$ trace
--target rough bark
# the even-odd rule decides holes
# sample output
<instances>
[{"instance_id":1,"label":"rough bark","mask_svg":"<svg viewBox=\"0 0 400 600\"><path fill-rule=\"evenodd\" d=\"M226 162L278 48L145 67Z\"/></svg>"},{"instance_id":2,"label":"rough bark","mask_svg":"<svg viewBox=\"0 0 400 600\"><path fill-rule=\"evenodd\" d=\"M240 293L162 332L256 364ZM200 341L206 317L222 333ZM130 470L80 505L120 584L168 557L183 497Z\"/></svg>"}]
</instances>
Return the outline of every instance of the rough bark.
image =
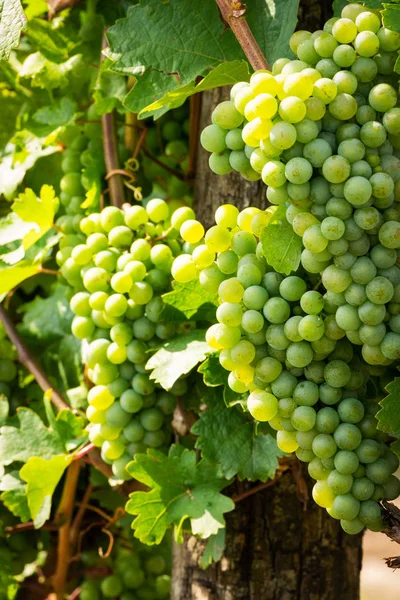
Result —
<instances>
[{"instance_id":1,"label":"rough bark","mask_svg":"<svg viewBox=\"0 0 400 600\"><path fill-rule=\"evenodd\" d=\"M309 501L305 511L298 497L296 483L292 473L288 471L272 486L237 503L235 511L228 514L226 548L222 560L205 571L197 565L206 543L188 535L183 545L174 547L172 600L359 600L359 574L361 566L361 536L349 536L343 533L338 522L330 518L325 511ZM262 208L266 203L264 185L257 183L246 183L237 173L219 178L209 171L207 153L201 150L198 154L195 192L197 215L207 227L214 223L213 216L216 208L222 203L235 203L240 209L253 204ZM209 123L212 108L227 97L227 91L219 89L203 95L200 123L201 129Z\"/></svg>"}]
</instances>

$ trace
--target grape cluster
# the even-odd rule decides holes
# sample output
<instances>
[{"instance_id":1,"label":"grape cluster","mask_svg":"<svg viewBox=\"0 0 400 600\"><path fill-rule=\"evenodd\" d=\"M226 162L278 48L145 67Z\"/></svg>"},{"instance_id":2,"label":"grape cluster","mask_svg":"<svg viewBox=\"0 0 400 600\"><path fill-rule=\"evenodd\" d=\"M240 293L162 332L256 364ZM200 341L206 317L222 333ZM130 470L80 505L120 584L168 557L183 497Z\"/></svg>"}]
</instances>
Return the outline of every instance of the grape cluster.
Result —
<instances>
[{"instance_id":1,"label":"grape cluster","mask_svg":"<svg viewBox=\"0 0 400 600\"><path fill-rule=\"evenodd\" d=\"M178 380L169 392L159 389L146 372L145 366L151 349L180 333L187 332L187 324L179 326L163 320L162 314L164 306L161 295L171 288L171 267L174 259L181 251L182 242L179 236L179 229L186 220L194 217L193 209L182 207L170 215L169 207L163 199L151 199L145 208L140 205L129 206L123 211L115 207L107 207L100 213L95 213L83 218L80 224L85 242L76 245L61 270L77 291L69 301L73 312L72 331L77 338L84 340L84 361L88 368L88 376L93 385L88 394L89 438L101 451L104 461L111 464L115 477L122 479L130 478L125 467L135 453L145 451L146 447L158 448L168 444L170 437L170 420L176 404L176 396L185 393L187 386L185 379Z\"/></svg>"},{"instance_id":2,"label":"grape cluster","mask_svg":"<svg viewBox=\"0 0 400 600\"><path fill-rule=\"evenodd\" d=\"M56 224L65 235L75 235L80 233L80 221L83 217L85 210L82 206L85 202L85 195L93 183L93 175L88 176L86 169L98 173L99 179L104 173L104 160L102 143L100 118L97 114L93 104L87 111L87 119L91 121L97 120L97 123L87 123L82 127L73 126L66 131L63 137L63 143L67 146L63 153L61 168L64 174L60 181L60 199L61 209L64 214L58 217ZM64 256L68 252L62 252L58 259L60 267L63 263Z\"/></svg>"},{"instance_id":3,"label":"grape cluster","mask_svg":"<svg viewBox=\"0 0 400 600\"><path fill-rule=\"evenodd\" d=\"M251 207L239 212L235 206L227 204L218 208L215 215L216 224L203 236L201 224L193 219L181 225L181 236L192 245L191 252L177 257L171 270L177 280L184 282L198 277L201 285L207 290L218 293L220 303L216 314L218 322L208 329L206 340L218 353L221 366L229 372L228 386L242 398L252 416L259 421L268 422L276 432L278 447L285 452L296 452L299 459L309 463L309 473L317 482L313 489L313 497L318 504L326 508L333 517L341 520L343 528L350 533L357 533L367 526L373 529L382 528L379 499L395 499L400 494L400 481L392 474L398 467L398 458L386 445L387 436L377 430L375 415L379 407L375 383L371 381L371 369L360 359L334 317L326 308L328 301L319 291L309 288L309 284L299 273L285 277L268 267L258 237L273 212L273 207L265 211Z\"/></svg>"},{"instance_id":4,"label":"grape cluster","mask_svg":"<svg viewBox=\"0 0 400 600\"><path fill-rule=\"evenodd\" d=\"M378 13L368 11L358 4L349 4L343 9L341 18L328 20L322 32L297 31L289 43L298 60L280 59L273 65L273 74L260 71L251 76L250 83L238 83L231 89L231 99L215 107L211 124L202 133L203 146L214 153L210 156L210 168L220 174L236 169L247 179L262 179L267 186L267 198L272 205L287 205L286 215L294 230L303 240L302 265L308 273L321 274L331 312L351 343L362 346L364 360L371 365L386 365L400 358L400 270L397 260L400 244L399 204L400 198L400 109L398 105L398 78L393 69L400 43L400 35L383 27Z\"/></svg>"},{"instance_id":5,"label":"grape cluster","mask_svg":"<svg viewBox=\"0 0 400 600\"><path fill-rule=\"evenodd\" d=\"M164 543L155 549L146 546L134 540L133 547L128 548L132 542L130 538L125 547L119 545L111 558L103 560L89 555L85 561L89 567L98 566L104 569L104 565L110 570L111 574L101 579L87 578L81 583L80 600L105 600L109 598L118 598L122 600L165 600L170 597L171 578L170 573L171 568L170 561L171 548L169 544Z\"/></svg>"}]
</instances>

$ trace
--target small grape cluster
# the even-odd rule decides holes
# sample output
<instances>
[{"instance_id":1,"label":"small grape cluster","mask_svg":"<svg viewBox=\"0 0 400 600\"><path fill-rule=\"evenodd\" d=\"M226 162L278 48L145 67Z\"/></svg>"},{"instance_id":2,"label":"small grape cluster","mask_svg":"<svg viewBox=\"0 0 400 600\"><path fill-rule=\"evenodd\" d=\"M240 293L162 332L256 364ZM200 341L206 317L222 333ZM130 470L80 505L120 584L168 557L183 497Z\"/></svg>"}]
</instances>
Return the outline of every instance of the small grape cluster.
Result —
<instances>
[{"instance_id":1,"label":"small grape cluster","mask_svg":"<svg viewBox=\"0 0 400 600\"><path fill-rule=\"evenodd\" d=\"M86 174L86 169L97 172L100 178L104 173L104 161L101 124L94 105L87 110L87 117L89 121L98 120L98 123L87 123L81 128L73 126L66 131L63 137L63 143L67 146L63 153L61 168L64 174L60 181L60 202L63 214L57 218L56 225L67 235L80 234L80 222L84 215L85 209L81 207L85 202L85 195L93 183L92 179ZM60 266L65 262L68 252L64 251L59 255L58 260Z\"/></svg>"},{"instance_id":2,"label":"small grape cluster","mask_svg":"<svg viewBox=\"0 0 400 600\"><path fill-rule=\"evenodd\" d=\"M400 482L393 474L399 464L396 456L386 445L387 436L377 430L375 415L378 409L376 387L372 384L370 370L354 351L353 346L326 307L328 302L318 290L309 289L309 282L297 274L284 277L267 265L258 236L273 213L273 207L264 212L251 206L240 213L235 206L227 204L218 208L215 215L216 225L209 229L203 238L201 224L192 219L181 225L181 235L186 242L192 244L191 253L176 257L171 271L178 281L185 282L198 277L201 285L211 292L218 292L220 304L216 314L218 322L208 329L206 340L218 353L221 366L229 372L228 387L241 396L250 414L258 421L268 422L276 434L278 447L285 452L296 452L299 459L309 463L309 473L317 481L313 489L313 497L318 504L326 508L333 517L341 520L344 531L356 534L366 526L377 530L382 527L379 499L395 499L400 494Z\"/></svg>"},{"instance_id":3,"label":"small grape cluster","mask_svg":"<svg viewBox=\"0 0 400 600\"><path fill-rule=\"evenodd\" d=\"M170 561L170 544L163 544L155 549L145 546L134 540L133 547L123 547L119 544L111 559L97 559L99 567L104 567L104 563L112 572L101 580L94 578L86 578L81 585L80 600L105 600L109 598L118 598L122 600L165 600L170 597L171 578L170 573L171 568ZM89 567L97 566L96 560L90 554L85 561Z\"/></svg>"},{"instance_id":4,"label":"small grape cluster","mask_svg":"<svg viewBox=\"0 0 400 600\"><path fill-rule=\"evenodd\" d=\"M386 365L400 358L400 270L397 261L400 244L400 214L398 208L400 197L400 109L398 105L398 75L394 73L394 64L400 44L400 35L382 26L379 14L367 10L358 4L349 4L343 9L341 18L329 19L323 30L315 33L299 31L292 35L290 45L298 60L280 59L273 65L272 73L260 71L253 74L249 83L238 83L231 89L231 100L218 105L213 112L213 123L202 132L202 145L212 153L209 166L217 173L229 172L233 167L247 179L262 179L267 186L267 198L272 205L286 205L286 216L296 234L302 237L304 248L300 261L308 273L321 274L331 308L338 324L352 343L362 346L362 353L366 363Z\"/></svg>"},{"instance_id":5,"label":"small grape cluster","mask_svg":"<svg viewBox=\"0 0 400 600\"><path fill-rule=\"evenodd\" d=\"M186 392L187 384L184 379L178 380L169 392L159 389L146 371L149 350L180 333L187 332L187 324L179 326L163 320L162 314L164 305L161 295L171 289L171 267L174 259L181 251L182 242L179 236L179 229L185 221L194 217L193 209L181 207L171 215L168 204L162 199L151 199L145 208L140 205L129 206L123 211L115 207L107 207L100 213L94 213L82 219L80 226L85 240L73 248L70 257L60 270L77 290L69 302L73 312L72 331L77 338L84 340L84 361L88 368L88 377L94 385L88 393L89 438L101 451L104 461L111 464L115 477L122 480L130 478L125 468L137 452L143 452L148 447L159 448L167 444L170 438L170 420L176 404L176 397Z\"/></svg>"}]
</instances>

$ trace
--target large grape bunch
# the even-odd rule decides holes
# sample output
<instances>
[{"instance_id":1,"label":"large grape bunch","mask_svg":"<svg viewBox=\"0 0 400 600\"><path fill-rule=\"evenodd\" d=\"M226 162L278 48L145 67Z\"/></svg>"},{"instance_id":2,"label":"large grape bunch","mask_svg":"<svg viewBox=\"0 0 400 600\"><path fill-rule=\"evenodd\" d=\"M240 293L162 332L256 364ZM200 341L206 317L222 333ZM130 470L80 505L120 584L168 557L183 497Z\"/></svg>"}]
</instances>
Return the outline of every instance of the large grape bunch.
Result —
<instances>
[{"instance_id":1,"label":"large grape bunch","mask_svg":"<svg viewBox=\"0 0 400 600\"><path fill-rule=\"evenodd\" d=\"M287 205L286 215L294 230L303 240L302 264L307 273L320 274L337 323L353 344L360 345L365 361L372 365L386 365L400 358L400 272L398 261L400 242L399 204L400 196L400 109L398 105L399 76L393 70L400 44L400 35L382 26L379 12L370 12L358 4L349 4L343 9L341 18L328 20L322 32L297 31L289 43L298 60L278 59L270 73L260 71L253 74L249 83L238 83L231 89L231 100L219 104L213 112L213 123L202 132L202 145L211 152L210 168L220 175L236 169L248 180L262 179L267 186L267 199L273 205Z\"/></svg>"},{"instance_id":2,"label":"large grape bunch","mask_svg":"<svg viewBox=\"0 0 400 600\"><path fill-rule=\"evenodd\" d=\"M171 263L181 251L182 241L179 236L179 229L185 221L196 216L190 207L181 207L171 215L168 204L162 199L151 199L144 209L141 205L127 206L125 212L115 207L107 207L102 212L89 215L79 223L85 240L73 248L71 254L62 268L68 267L67 279L77 289L69 304L75 316L72 322L72 332L78 338L84 340L84 361L88 368L88 377L94 385L88 393L89 438L101 451L104 461L111 464L116 479L129 479L125 467L135 454L149 447L158 448L168 444L170 437L170 421L178 396L186 392L187 384L184 379L177 381L169 392L159 389L146 371L145 365L149 357L148 351L187 329L186 323L182 331L173 323L164 321L162 314L164 306L161 294L171 289Z\"/></svg>"},{"instance_id":3,"label":"large grape bunch","mask_svg":"<svg viewBox=\"0 0 400 600\"><path fill-rule=\"evenodd\" d=\"M92 569L94 573L91 578L87 577L81 584L80 600L106 600L110 598L118 598L122 600L165 600L170 597L171 576L170 576L171 566L170 562L171 548L168 540L164 541L160 547L148 547L134 540L126 539L123 544L118 544L111 557L107 559L101 559L91 553L85 554L83 558L88 570ZM108 568L111 573L107 576L99 578L95 576L96 566L101 569Z\"/></svg>"},{"instance_id":4,"label":"large grape bunch","mask_svg":"<svg viewBox=\"0 0 400 600\"><path fill-rule=\"evenodd\" d=\"M297 457L308 464L309 473L316 481L313 491L314 500L340 522L347 533L359 533L365 526L378 531L382 526L379 499L395 499L400 494L400 482L393 474L400 463L386 443L387 435L377 430L375 415L382 395L376 390L391 380L375 381L384 371L383 367L368 367L357 354L357 348L349 341L331 313L329 302L319 291L310 288L308 280L296 273L285 278L267 265L258 236L274 211L274 206L264 211L250 206L239 213L235 206L227 204L218 208L215 215L216 225L209 229L203 239L201 224L194 220L185 222L181 228L181 235L191 245L190 252L175 258L172 271L177 281L186 282L199 277L200 284L208 291L218 293L217 323L209 327L206 338L210 346L217 351L221 366L229 372L228 385L256 420L269 423L276 433L278 447L285 452L296 452Z\"/></svg>"}]
</instances>

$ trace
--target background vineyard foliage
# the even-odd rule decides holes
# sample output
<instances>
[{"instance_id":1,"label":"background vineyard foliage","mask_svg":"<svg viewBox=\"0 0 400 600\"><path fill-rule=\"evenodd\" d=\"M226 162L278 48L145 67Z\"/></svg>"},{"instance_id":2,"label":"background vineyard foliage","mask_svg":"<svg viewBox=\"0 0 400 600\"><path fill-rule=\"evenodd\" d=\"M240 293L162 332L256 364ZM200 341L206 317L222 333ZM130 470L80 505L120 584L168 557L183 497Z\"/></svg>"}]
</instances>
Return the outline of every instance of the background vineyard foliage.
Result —
<instances>
[{"instance_id":1,"label":"background vineyard foliage","mask_svg":"<svg viewBox=\"0 0 400 600\"><path fill-rule=\"evenodd\" d=\"M392 336L378 354L371 339L382 332L363 328L353 313L362 289L354 278L339 329L333 316L342 303L342 270L349 268L339 245L342 201L329 213L302 203L311 173L332 140L341 111L351 110L346 120L355 120L346 97L323 122L328 134L304 154L290 141L272 155L270 132L256 129L260 110L264 119L274 115L279 105L268 98L256 106L254 96L263 90L263 75L256 77L232 31L224 25L215 2L107 2L92 0L62 10L55 3L2 0L0 20L0 109L2 114L0 168L0 291L2 303L0 342L0 598L30 597L34 593L75 593L85 600L108 598L155 600L169 597L171 562L171 528L178 543L188 531L209 541L199 563L205 569L224 552L225 514L235 509L228 486L234 481L267 482L297 458L309 463L309 472L317 481L312 495L350 533L383 529L379 500L398 497L398 480L392 475L398 465L400 427L397 338ZM215 108L212 125L201 134L202 144L212 153L209 166L221 176L234 168L248 180L262 179L268 186L267 199L278 210L219 208L215 227L206 232L192 209L198 127L198 93L227 85L233 86L232 102ZM330 20L323 35L295 34L299 2L276 0L272 13L263 0L248 5L245 19L277 77L297 57L334 80ZM393 86L396 98L388 107L377 93L357 121L360 126L374 119L390 133L388 143L366 144L371 178L380 154L398 159L398 33L380 39L381 51L356 48L379 68L360 84L359 73L335 79L343 95L369 94L368 82ZM396 291L399 282L386 264L397 247L395 228L382 235L378 269ZM372 182L383 200L391 194L390 179L397 180L396 165L386 157ZM315 139L312 125L321 118L316 104L308 107L308 125L296 133L308 147ZM397 208L382 201L374 205L379 223L399 221ZM383 5L384 27L400 32L398 5ZM280 116L291 125L283 134L289 139L302 107L298 101ZM358 8L335 0L332 11L357 21ZM328 291L322 299L313 255L327 250L324 254L322 283ZM388 290L391 333L397 335L397 299ZM358 258L370 251L360 247L362 235L348 238ZM291 182L290 207L282 204L282 183ZM292 96L301 97L306 81L293 78ZM336 133L339 142L358 137L353 129ZM364 343L370 378L361 359L357 334ZM317 199L326 191L320 177L313 178ZM357 210L357 230L372 216ZM346 160L360 149L354 141L345 152ZM375 21L372 16L363 29L374 34ZM325 169L324 176L333 186L339 182ZM318 221L336 217L321 231ZM321 396L328 407L313 408ZM373 0L365 8L383 8ZM393 109L393 121L381 117ZM264 316L268 323L266 353ZM356 176L367 176L363 164ZM338 32L338 41L352 43ZM362 281L367 266L359 268Z\"/></svg>"}]
</instances>

